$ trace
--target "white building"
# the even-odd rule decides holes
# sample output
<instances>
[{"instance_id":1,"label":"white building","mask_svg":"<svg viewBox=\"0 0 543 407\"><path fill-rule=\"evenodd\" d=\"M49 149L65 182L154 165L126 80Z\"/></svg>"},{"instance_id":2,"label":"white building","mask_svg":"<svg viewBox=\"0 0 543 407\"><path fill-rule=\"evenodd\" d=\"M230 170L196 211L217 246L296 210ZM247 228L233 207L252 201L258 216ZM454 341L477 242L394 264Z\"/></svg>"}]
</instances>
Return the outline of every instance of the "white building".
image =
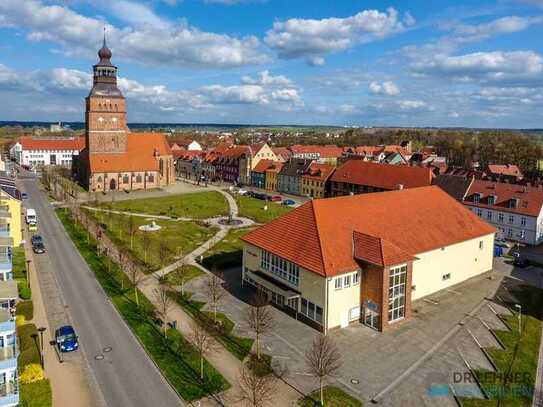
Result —
<instances>
[{"instance_id":1,"label":"white building","mask_svg":"<svg viewBox=\"0 0 543 407\"><path fill-rule=\"evenodd\" d=\"M498 237L526 244L537 245L543 241L543 188L479 180L474 180L466 192L463 202L473 212L488 223L494 226L498 231Z\"/></svg>"},{"instance_id":2,"label":"white building","mask_svg":"<svg viewBox=\"0 0 543 407\"><path fill-rule=\"evenodd\" d=\"M32 167L55 165L60 165L70 167L72 163L72 157L78 155L85 146L85 140L83 136L69 137L45 137L23 136L10 150L10 154L20 165Z\"/></svg>"}]
</instances>

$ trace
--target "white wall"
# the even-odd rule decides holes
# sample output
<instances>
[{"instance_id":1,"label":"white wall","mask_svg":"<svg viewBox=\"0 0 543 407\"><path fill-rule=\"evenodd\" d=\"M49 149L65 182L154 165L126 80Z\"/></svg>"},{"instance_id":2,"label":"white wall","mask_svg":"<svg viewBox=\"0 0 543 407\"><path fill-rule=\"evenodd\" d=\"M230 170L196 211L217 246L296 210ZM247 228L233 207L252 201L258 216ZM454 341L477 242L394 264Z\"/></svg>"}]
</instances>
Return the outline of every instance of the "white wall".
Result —
<instances>
[{"instance_id":1,"label":"white wall","mask_svg":"<svg viewBox=\"0 0 543 407\"><path fill-rule=\"evenodd\" d=\"M31 166L36 165L51 165L51 155L56 155L56 165L71 165L72 157L79 154L79 150L22 150L21 155L21 165L27 165Z\"/></svg>"},{"instance_id":2,"label":"white wall","mask_svg":"<svg viewBox=\"0 0 543 407\"><path fill-rule=\"evenodd\" d=\"M413 268L412 286L417 287L412 293L413 300L426 296L438 291L459 283L475 276L491 270L493 266L494 233L486 236L459 243L416 255L419 260L414 261ZM450 273L450 278L443 281L443 276ZM483 245L482 249L478 248L481 241Z\"/></svg>"}]
</instances>

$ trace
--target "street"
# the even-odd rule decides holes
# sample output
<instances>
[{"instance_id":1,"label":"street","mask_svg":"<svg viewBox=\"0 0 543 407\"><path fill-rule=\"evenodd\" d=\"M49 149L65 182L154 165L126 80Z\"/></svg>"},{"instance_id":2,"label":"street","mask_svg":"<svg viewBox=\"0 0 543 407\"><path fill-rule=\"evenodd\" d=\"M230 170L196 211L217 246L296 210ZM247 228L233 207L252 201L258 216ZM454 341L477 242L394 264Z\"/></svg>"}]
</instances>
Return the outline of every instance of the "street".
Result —
<instances>
[{"instance_id":1,"label":"street","mask_svg":"<svg viewBox=\"0 0 543 407\"><path fill-rule=\"evenodd\" d=\"M94 275L76 249L60 223L46 197L38 188L37 181L31 178L22 178L22 183L28 196L25 206L36 209L39 226L39 234L43 235L51 268L59 287L63 302L80 340L80 350L101 392L106 404L111 407L124 406L145 407L152 406L163 407L184 405L168 384L120 316L96 280Z\"/></svg>"}]
</instances>

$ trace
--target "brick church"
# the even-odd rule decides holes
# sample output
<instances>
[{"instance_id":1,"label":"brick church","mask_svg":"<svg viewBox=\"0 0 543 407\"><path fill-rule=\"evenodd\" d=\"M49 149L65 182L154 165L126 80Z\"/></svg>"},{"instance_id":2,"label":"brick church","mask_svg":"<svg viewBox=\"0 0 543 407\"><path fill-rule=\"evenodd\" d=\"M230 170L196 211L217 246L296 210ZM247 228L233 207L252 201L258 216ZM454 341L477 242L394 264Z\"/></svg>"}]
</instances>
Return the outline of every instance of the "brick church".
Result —
<instances>
[{"instance_id":1,"label":"brick church","mask_svg":"<svg viewBox=\"0 0 543 407\"><path fill-rule=\"evenodd\" d=\"M93 68L93 87L86 98L85 131L86 147L82 152L75 167L76 175L80 183L91 191L130 190L155 188L175 183L175 177L173 157L164 133L131 133L127 125L126 100L117 86L117 67L111 63L112 52L107 48L105 37L103 45L98 54L100 60Z\"/></svg>"}]
</instances>

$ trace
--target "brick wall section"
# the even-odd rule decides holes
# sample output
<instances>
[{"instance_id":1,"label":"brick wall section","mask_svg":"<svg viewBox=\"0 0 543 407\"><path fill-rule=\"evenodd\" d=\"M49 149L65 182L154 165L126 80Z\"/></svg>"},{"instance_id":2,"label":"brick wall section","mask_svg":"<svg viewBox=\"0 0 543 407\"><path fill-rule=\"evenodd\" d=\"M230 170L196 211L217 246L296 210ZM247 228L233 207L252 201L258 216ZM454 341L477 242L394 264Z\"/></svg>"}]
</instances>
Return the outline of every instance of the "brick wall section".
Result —
<instances>
[{"instance_id":1,"label":"brick wall section","mask_svg":"<svg viewBox=\"0 0 543 407\"><path fill-rule=\"evenodd\" d=\"M86 99L86 129L87 145L91 154L94 152L122 152L126 151L127 141L127 120L125 100L123 97L113 97L91 96Z\"/></svg>"}]
</instances>

